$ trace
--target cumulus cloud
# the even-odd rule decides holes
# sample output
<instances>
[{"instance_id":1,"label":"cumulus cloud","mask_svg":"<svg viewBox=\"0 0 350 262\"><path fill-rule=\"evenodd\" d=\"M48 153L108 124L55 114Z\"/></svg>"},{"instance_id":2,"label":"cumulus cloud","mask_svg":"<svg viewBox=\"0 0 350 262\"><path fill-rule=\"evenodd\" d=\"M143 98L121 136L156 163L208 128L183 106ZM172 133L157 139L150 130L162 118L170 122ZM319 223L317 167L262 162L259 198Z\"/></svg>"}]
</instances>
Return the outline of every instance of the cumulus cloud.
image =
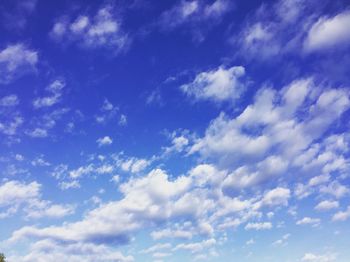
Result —
<instances>
[{"instance_id":1,"label":"cumulus cloud","mask_svg":"<svg viewBox=\"0 0 350 262\"><path fill-rule=\"evenodd\" d=\"M129 238L128 233L136 230L148 223L164 220L164 219L181 214L181 205L174 203L168 206L168 210L164 210L166 203L183 192L188 188L189 184L186 178L182 177L170 182L167 175L162 170L153 170L148 176L138 179L132 179L128 182L120 185L120 189L124 196L123 200L106 203L91 211L80 221L71 223L67 223L61 226L43 228L29 227L24 227L13 234L12 240L17 240L26 237L34 237L42 239L50 239L62 241L99 243L110 242L122 243L128 241Z\"/></svg>"},{"instance_id":2,"label":"cumulus cloud","mask_svg":"<svg viewBox=\"0 0 350 262\"><path fill-rule=\"evenodd\" d=\"M117 155L113 155L113 159L115 162L116 166L125 172L138 173L145 170L151 163L153 161L144 158L130 157L123 156L123 154L119 154Z\"/></svg>"},{"instance_id":3,"label":"cumulus cloud","mask_svg":"<svg viewBox=\"0 0 350 262\"><path fill-rule=\"evenodd\" d=\"M238 116L231 118L227 115L222 113L210 123L203 137L197 138L189 149L190 154L198 153L204 158L217 161L219 166L232 169L232 175L226 179L227 186L233 188L242 188L258 184L286 172L291 164L299 167L311 162L315 159L305 158L302 162L300 155L305 152L330 128L332 123L340 118L343 113L350 107L349 93L343 89L321 89L317 94L309 92L314 86L312 79L301 79L294 81L279 91L269 88L263 88L257 92L254 103L246 107ZM328 160L319 163L319 167L326 175L331 172L341 170L339 163L339 158L328 158ZM324 191L328 191L325 187Z\"/></svg>"},{"instance_id":4,"label":"cumulus cloud","mask_svg":"<svg viewBox=\"0 0 350 262\"><path fill-rule=\"evenodd\" d=\"M0 213L0 218L11 216L19 212L20 208L25 213L25 217L29 219L36 219L44 217L53 218L60 218L68 215L74 213L74 207L70 205L64 205L54 204L49 201L42 200L41 195L41 184L36 182L26 183L12 180L0 185L0 207L6 208L5 212Z\"/></svg>"},{"instance_id":5,"label":"cumulus cloud","mask_svg":"<svg viewBox=\"0 0 350 262\"><path fill-rule=\"evenodd\" d=\"M85 14L75 17L63 18L59 20L54 24L50 34L52 38L58 42L67 41L71 43L77 43L85 48L91 49L104 47L110 49L115 53L117 53L123 50L128 46L129 38L127 34L123 32L121 21L115 16L115 12L111 6L105 6L98 10L94 16L85 15Z\"/></svg>"},{"instance_id":6,"label":"cumulus cloud","mask_svg":"<svg viewBox=\"0 0 350 262\"><path fill-rule=\"evenodd\" d=\"M185 84L180 87L183 92L189 96L193 97L197 100L211 100L215 102L232 101L240 97L241 94L244 89L244 85L241 79L244 75L245 71L244 67L239 66L228 68L220 67L211 71L199 73L191 83Z\"/></svg>"},{"instance_id":7,"label":"cumulus cloud","mask_svg":"<svg viewBox=\"0 0 350 262\"><path fill-rule=\"evenodd\" d=\"M339 202L337 201L333 201L325 200L321 202L316 205L315 209L319 211L327 211L333 209L335 209L339 207Z\"/></svg>"},{"instance_id":8,"label":"cumulus cloud","mask_svg":"<svg viewBox=\"0 0 350 262\"><path fill-rule=\"evenodd\" d=\"M287 206L288 204L288 200L290 197L290 191L288 188L284 188L278 187L267 192L263 197L261 201L261 202L258 203L258 207L269 206Z\"/></svg>"},{"instance_id":9,"label":"cumulus cloud","mask_svg":"<svg viewBox=\"0 0 350 262\"><path fill-rule=\"evenodd\" d=\"M348 29L350 25L350 11L345 11L340 13L333 17L321 17L317 22L313 24L309 31L305 41L304 46L305 50L309 52L326 50L332 48L345 46L349 46L350 42L350 37L348 33Z\"/></svg>"},{"instance_id":10,"label":"cumulus cloud","mask_svg":"<svg viewBox=\"0 0 350 262\"><path fill-rule=\"evenodd\" d=\"M113 141L109 136L105 136L103 137L102 137L98 139L97 139L96 143L97 141L98 146L102 147L101 146L111 145L113 142Z\"/></svg>"},{"instance_id":11,"label":"cumulus cloud","mask_svg":"<svg viewBox=\"0 0 350 262\"><path fill-rule=\"evenodd\" d=\"M20 76L28 72L32 72L36 70L36 66L38 62L38 52L34 50L28 48L22 43L15 44L9 45L0 51L0 83L8 83L12 81L15 77Z\"/></svg>"}]
</instances>

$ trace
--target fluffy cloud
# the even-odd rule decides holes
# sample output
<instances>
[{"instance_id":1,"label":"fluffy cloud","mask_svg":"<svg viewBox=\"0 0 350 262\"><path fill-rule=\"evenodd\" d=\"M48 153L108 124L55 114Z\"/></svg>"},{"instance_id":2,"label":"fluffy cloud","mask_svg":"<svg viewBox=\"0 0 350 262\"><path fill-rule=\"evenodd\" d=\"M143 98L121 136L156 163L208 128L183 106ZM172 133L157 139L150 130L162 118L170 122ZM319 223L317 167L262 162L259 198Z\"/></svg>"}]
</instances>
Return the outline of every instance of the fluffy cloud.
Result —
<instances>
[{"instance_id":1,"label":"fluffy cloud","mask_svg":"<svg viewBox=\"0 0 350 262\"><path fill-rule=\"evenodd\" d=\"M212 100L215 102L232 101L238 98L241 94L244 88L240 78L245 75L245 71L244 67L238 66L225 69L227 68L220 67L214 70L206 72L201 73L196 76L192 83L182 85L180 88L186 94L193 97L198 100Z\"/></svg>"},{"instance_id":2,"label":"fluffy cloud","mask_svg":"<svg viewBox=\"0 0 350 262\"><path fill-rule=\"evenodd\" d=\"M317 22L313 24L309 31L306 39L304 43L304 47L306 51L310 52L315 51L319 51L336 47L340 47L344 45L350 45L350 37L348 33L348 29L350 25L350 11L345 11L337 15L329 18L325 17L321 17Z\"/></svg>"},{"instance_id":3,"label":"fluffy cloud","mask_svg":"<svg viewBox=\"0 0 350 262\"><path fill-rule=\"evenodd\" d=\"M339 207L339 202L337 201L332 201L327 200L320 202L315 208L316 210L321 211L325 211L337 208Z\"/></svg>"},{"instance_id":4,"label":"fluffy cloud","mask_svg":"<svg viewBox=\"0 0 350 262\"><path fill-rule=\"evenodd\" d=\"M17 181L8 181L0 186L0 207L7 208L4 213L0 213L0 218L10 216L18 212L20 207L23 211L27 219L33 218L35 219L44 217L59 218L66 216L74 212L74 207L70 205L63 205L53 204L49 201L43 200L41 198L41 185L36 182L32 182L27 184Z\"/></svg>"},{"instance_id":5,"label":"fluffy cloud","mask_svg":"<svg viewBox=\"0 0 350 262\"><path fill-rule=\"evenodd\" d=\"M19 44L8 45L7 47L0 51L0 83L7 83L13 80L17 76L19 76L27 72L35 70L38 60L38 55L37 51L29 49L23 44L19 43Z\"/></svg>"},{"instance_id":6,"label":"fluffy cloud","mask_svg":"<svg viewBox=\"0 0 350 262\"><path fill-rule=\"evenodd\" d=\"M312 79L302 79L293 82L278 91L268 88L263 88L257 92L254 103L246 107L241 114L234 118L230 118L225 114L221 113L218 117L211 122L203 137L196 140L190 149L189 154L198 153L206 159L215 160L220 166L232 169L232 175L225 180L227 187L242 188L258 184L287 171L290 165L301 167L314 160L306 157L302 160L299 156L311 148L314 142L321 137L330 127L332 123L340 118L350 105L349 94L343 89L321 89L317 92L310 92L312 88L317 89L314 85ZM319 163L319 168L324 170L325 175L331 172L342 170L338 156ZM326 146L324 150L329 150Z\"/></svg>"},{"instance_id":7,"label":"fluffy cloud","mask_svg":"<svg viewBox=\"0 0 350 262\"><path fill-rule=\"evenodd\" d=\"M332 218L333 221L344 221L348 219L349 217L350 219L350 206L349 206L346 211L341 211L336 213Z\"/></svg>"},{"instance_id":8,"label":"fluffy cloud","mask_svg":"<svg viewBox=\"0 0 350 262\"><path fill-rule=\"evenodd\" d=\"M100 9L94 16L82 15L75 18L62 19L55 23L50 34L53 39L60 42L64 41L75 42L86 48L96 48L105 47L113 50L114 54L123 50L127 47L129 40L127 35L121 28L121 22L115 17L113 7L107 6Z\"/></svg>"},{"instance_id":9,"label":"fluffy cloud","mask_svg":"<svg viewBox=\"0 0 350 262\"><path fill-rule=\"evenodd\" d=\"M109 136L107 136L97 139L98 146L102 147L100 146L110 145L114 142L113 141Z\"/></svg>"},{"instance_id":10,"label":"fluffy cloud","mask_svg":"<svg viewBox=\"0 0 350 262\"><path fill-rule=\"evenodd\" d=\"M186 178L182 177L170 182L167 175L162 170L153 170L148 176L138 179L132 179L119 187L124 196L122 200L104 204L86 214L83 220L73 223L67 223L61 226L51 227L41 229L34 227L24 227L13 234L12 240L16 240L25 237L35 237L43 239L50 239L62 241L99 243L122 242L129 241L128 233L140 228L146 224L164 220L173 216L181 215L179 208L182 208L175 203L171 204L170 200L184 193L189 186L189 182Z\"/></svg>"},{"instance_id":11,"label":"fluffy cloud","mask_svg":"<svg viewBox=\"0 0 350 262\"><path fill-rule=\"evenodd\" d=\"M120 158L118 155L116 158L115 156L116 165L122 170L126 172L137 173L141 172L149 166L151 162L151 160L144 159L140 159L135 157L124 158Z\"/></svg>"},{"instance_id":12,"label":"fluffy cloud","mask_svg":"<svg viewBox=\"0 0 350 262\"><path fill-rule=\"evenodd\" d=\"M288 204L288 200L290 197L290 190L286 188L283 188L279 187L269 191L264 195L262 199L258 206L278 206L282 205L286 206Z\"/></svg>"}]
</instances>

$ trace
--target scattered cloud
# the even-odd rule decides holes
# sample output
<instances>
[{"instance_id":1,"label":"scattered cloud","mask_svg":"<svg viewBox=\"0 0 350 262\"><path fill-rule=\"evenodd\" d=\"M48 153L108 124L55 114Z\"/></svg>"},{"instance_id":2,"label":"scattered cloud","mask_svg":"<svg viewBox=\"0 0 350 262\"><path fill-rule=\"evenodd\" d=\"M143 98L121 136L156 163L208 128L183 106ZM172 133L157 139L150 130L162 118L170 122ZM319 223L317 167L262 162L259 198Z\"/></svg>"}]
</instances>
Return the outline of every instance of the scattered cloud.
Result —
<instances>
[{"instance_id":1,"label":"scattered cloud","mask_svg":"<svg viewBox=\"0 0 350 262\"><path fill-rule=\"evenodd\" d=\"M195 41L203 41L205 38L206 32L211 28L221 22L223 18L231 9L233 4L228 1L224 0L207 1L203 0L193 0L189 1L181 0L176 3L173 7L168 10L164 11L161 15L158 23L161 29L166 31L170 31L180 27L188 26L193 29L190 31Z\"/></svg>"},{"instance_id":2,"label":"scattered cloud","mask_svg":"<svg viewBox=\"0 0 350 262\"><path fill-rule=\"evenodd\" d=\"M97 139L98 146L101 146L99 147L103 146L110 145L114 142L113 141L109 136L104 136L104 137Z\"/></svg>"},{"instance_id":3,"label":"scattered cloud","mask_svg":"<svg viewBox=\"0 0 350 262\"><path fill-rule=\"evenodd\" d=\"M32 72L36 70L36 66L39 60L37 51L29 49L25 45L21 43L9 45L0 51L0 83L5 83L5 84L10 82L15 78L24 74L28 72Z\"/></svg>"},{"instance_id":4,"label":"scattered cloud","mask_svg":"<svg viewBox=\"0 0 350 262\"><path fill-rule=\"evenodd\" d=\"M69 43L76 43L82 47L87 49L104 48L110 49L116 54L126 49L130 41L129 37L122 29L122 24L120 19L115 16L115 12L111 6L106 6L99 9L95 15L91 16L84 14L74 17L66 17L59 19L53 26L50 35L54 40L60 43L68 42Z\"/></svg>"},{"instance_id":5,"label":"scattered cloud","mask_svg":"<svg viewBox=\"0 0 350 262\"><path fill-rule=\"evenodd\" d=\"M184 93L191 97L193 97L197 100L211 100L215 102L231 101L231 102L239 98L245 87L241 79L244 75L245 71L244 67L238 66L229 68L220 67L214 70L206 72L199 73L195 78L192 83L184 84L180 88Z\"/></svg>"},{"instance_id":6,"label":"scattered cloud","mask_svg":"<svg viewBox=\"0 0 350 262\"><path fill-rule=\"evenodd\" d=\"M297 221L296 224L299 225L313 225L311 226L316 227L320 225L321 220L319 218L315 218L305 217L304 218Z\"/></svg>"},{"instance_id":7,"label":"scattered cloud","mask_svg":"<svg viewBox=\"0 0 350 262\"><path fill-rule=\"evenodd\" d=\"M37 109L45 107L50 107L58 103L62 95L62 91L65 86L65 85L64 81L60 80L54 80L46 89L46 91L51 94L48 96L36 98L33 102L33 105L35 109Z\"/></svg>"}]
</instances>

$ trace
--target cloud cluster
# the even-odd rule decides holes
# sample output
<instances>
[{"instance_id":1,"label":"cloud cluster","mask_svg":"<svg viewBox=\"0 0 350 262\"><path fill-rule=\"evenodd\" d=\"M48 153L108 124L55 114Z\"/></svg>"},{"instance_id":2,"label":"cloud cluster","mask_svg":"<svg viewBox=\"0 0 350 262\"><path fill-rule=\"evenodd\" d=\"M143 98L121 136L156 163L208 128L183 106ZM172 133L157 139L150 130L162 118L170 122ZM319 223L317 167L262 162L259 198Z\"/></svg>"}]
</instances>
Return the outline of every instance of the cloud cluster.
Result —
<instances>
[{"instance_id":1,"label":"cloud cluster","mask_svg":"<svg viewBox=\"0 0 350 262\"><path fill-rule=\"evenodd\" d=\"M172 8L163 12L160 17L158 22L161 29L166 30L173 30L176 28L186 26L193 29L191 32L195 41L200 41L204 40L205 33L205 28L208 29L214 25L219 23L223 18L231 9L232 5L229 1L225 0L205 1L207 0L193 0L189 1L181 0L176 3Z\"/></svg>"},{"instance_id":2,"label":"cloud cluster","mask_svg":"<svg viewBox=\"0 0 350 262\"><path fill-rule=\"evenodd\" d=\"M38 62L38 52L34 50L30 49L21 43L9 45L0 51L0 83L7 83L11 82L14 78L24 74L28 72L32 72L36 70L36 66Z\"/></svg>"},{"instance_id":3,"label":"cloud cluster","mask_svg":"<svg viewBox=\"0 0 350 262\"><path fill-rule=\"evenodd\" d=\"M121 22L116 17L114 9L110 6L105 6L97 11L97 12L94 16L80 15L74 18L73 17L63 18L57 21L54 25L50 34L53 39L59 42L68 41L80 45L85 48L97 48L104 47L110 49L113 53L117 53L123 50L127 47L129 40L128 36L121 28Z\"/></svg>"},{"instance_id":4,"label":"cloud cluster","mask_svg":"<svg viewBox=\"0 0 350 262\"><path fill-rule=\"evenodd\" d=\"M64 205L54 204L49 201L41 199L41 184L34 182L28 183L24 183L17 181L13 180L4 183L0 185L0 207L6 211L0 213L0 218L12 216L20 211L20 208L24 212L26 219L36 219L45 217L48 218L60 218L72 214L74 211L74 207L71 205Z\"/></svg>"}]
</instances>

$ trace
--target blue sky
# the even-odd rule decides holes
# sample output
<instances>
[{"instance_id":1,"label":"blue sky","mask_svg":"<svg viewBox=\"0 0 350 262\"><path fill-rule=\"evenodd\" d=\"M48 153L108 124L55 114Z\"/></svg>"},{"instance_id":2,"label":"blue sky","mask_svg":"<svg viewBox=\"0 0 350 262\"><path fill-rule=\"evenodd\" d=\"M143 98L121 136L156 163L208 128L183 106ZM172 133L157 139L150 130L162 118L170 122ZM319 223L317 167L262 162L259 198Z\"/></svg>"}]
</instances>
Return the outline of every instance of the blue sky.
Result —
<instances>
[{"instance_id":1,"label":"blue sky","mask_svg":"<svg viewBox=\"0 0 350 262\"><path fill-rule=\"evenodd\" d=\"M81 1L4 0L0 4L0 249L10 262L90 261L95 262L167 261L316 262L348 262L350 258L349 244L350 198L349 112L350 104L350 5L346 0L294 0L260 1L198 0L164 1L135 0L129 1Z\"/></svg>"}]
</instances>

